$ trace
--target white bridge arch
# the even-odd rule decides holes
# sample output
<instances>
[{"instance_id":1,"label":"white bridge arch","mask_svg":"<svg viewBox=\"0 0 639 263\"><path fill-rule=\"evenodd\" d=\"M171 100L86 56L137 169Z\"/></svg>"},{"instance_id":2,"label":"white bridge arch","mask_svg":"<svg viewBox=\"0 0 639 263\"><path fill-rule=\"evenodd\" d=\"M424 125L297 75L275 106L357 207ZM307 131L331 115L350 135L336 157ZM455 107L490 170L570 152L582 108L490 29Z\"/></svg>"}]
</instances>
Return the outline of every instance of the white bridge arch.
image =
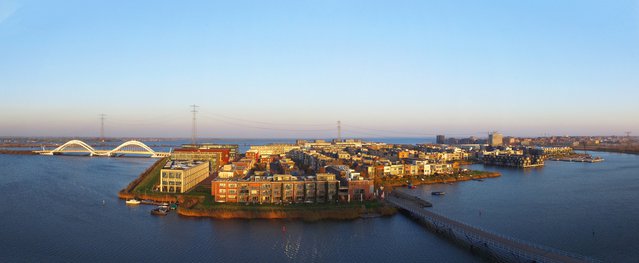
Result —
<instances>
[{"instance_id":1,"label":"white bridge arch","mask_svg":"<svg viewBox=\"0 0 639 263\"><path fill-rule=\"evenodd\" d=\"M51 153L54 153L63 152L69 148L71 148L71 149L75 146L80 146L80 147L85 149L85 150L93 155L95 155L97 152L94 148L82 141L78 140L71 140L58 147L51 151Z\"/></svg>"},{"instance_id":2,"label":"white bridge arch","mask_svg":"<svg viewBox=\"0 0 639 263\"><path fill-rule=\"evenodd\" d=\"M52 155L66 153L89 153L90 156L114 156L117 154L132 154L149 155L155 158L166 157L171 154L167 152L157 152L142 142L135 140L126 141L118 146L111 150L99 150L80 140L71 140L50 151L42 150L44 151L36 151L40 154L45 155Z\"/></svg>"}]
</instances>

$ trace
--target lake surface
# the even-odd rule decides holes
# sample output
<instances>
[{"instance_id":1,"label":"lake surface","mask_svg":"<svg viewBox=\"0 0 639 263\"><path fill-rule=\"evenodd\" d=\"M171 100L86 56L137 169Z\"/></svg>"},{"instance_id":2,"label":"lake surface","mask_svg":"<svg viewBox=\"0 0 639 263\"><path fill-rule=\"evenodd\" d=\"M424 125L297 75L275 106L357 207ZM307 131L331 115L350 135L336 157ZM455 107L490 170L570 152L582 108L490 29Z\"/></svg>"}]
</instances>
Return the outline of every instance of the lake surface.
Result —
<instances>
[{"instance_id":1,"label":"lake surface","mask_svg":"<svg viewBox=\"0 0 639 263\"><path fill-rule=\"evenodd\" d=\"M150 206L128 207L118 198L116 193L155 161L147 158L112 158L96 157L0 155L0 194L3 204L0 208L0 262L44 261L71 262L211 261L346 262L478 262L473 255L436 236L402 215L384 218L309 223L285 220L216 220L180 217L174 214L164 217L150 216ZM639 155L595 153L607 160L603 164L548 162L544 168L522 170L475 165L471 168L498 171L504 175L498 178L452 184L428 185L412 190L434 203L433 210L450 217L502 234L612 262L636 262L639 257L639 170ZM446 196L431 196L430 191L447 191Z\"/></svg>"},{"instance_id":2,"label":"lake surface","mask_svg":"<svg viewBox=\"0 0 639 263\"><path fill-rule=\"evenodd\" d=\"M181 217L173 213L165 217L156 217L149 214L151 206L127 207L117 196L117 192L153 163L154 159L59 156L34 156L0 155L0 197L4 204L0 208L0 262L187 262L211 261L221 262L387 262L399 260L409 262L477 262L476 258L467 252L428 232L419 225L401 215L388 218L362 219L351 221L327 221L312 223L284 220L217 220Z\"/></svg>"},{"instance_id":3,"label":"lake surface","mask_svg":"<svg viewBox=\"0 0 639 263\"><path fill-rule=\"evenodd\" d=\"M579 163L547 161L545 167L524 170L478 165L472 165L470 169L497 171L503 174L497 178L453 184L423 185L414 191L433 203L433 210L466 223L513 237L552 247L593 257L609 262L639 262L639 155L634 155L611 153L592 153L605 159L603 163ZM430 191L446 191L446 196L431 196Z\"/></svg>"}]
</instances>

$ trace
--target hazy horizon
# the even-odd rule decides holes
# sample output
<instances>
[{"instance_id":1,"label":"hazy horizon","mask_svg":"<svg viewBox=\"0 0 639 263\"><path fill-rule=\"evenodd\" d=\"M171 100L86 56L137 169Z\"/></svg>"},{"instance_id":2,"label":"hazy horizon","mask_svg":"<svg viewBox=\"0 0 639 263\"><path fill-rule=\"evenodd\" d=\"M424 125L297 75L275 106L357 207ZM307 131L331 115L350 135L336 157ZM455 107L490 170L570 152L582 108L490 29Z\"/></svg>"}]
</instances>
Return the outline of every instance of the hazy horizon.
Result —
<instances>
[{"instance_id":1,"label":"hazy horizon","mask_svg":"<svg viewBox=\"0 0 639 263\"><path fill-rule=\"evenodd\" d=\"M97 137L100 132L99 114L106 114L105 137L191 137L191 104L199 104L198 137L231 138L336 138L336 121L342 121L342 137L382 137L415 138L444 134L448 137L483 136L493 130L507 135L533 137L548 135L625 135L625 131L639 132L639 73L639 1L479 1L374 1L270 2L248 1L230 2L196 1L187 3L168 1L44 1L10 0L0 2L0 86L3 102L0 106L0 136Z\"/></svg>"}]
</instances>

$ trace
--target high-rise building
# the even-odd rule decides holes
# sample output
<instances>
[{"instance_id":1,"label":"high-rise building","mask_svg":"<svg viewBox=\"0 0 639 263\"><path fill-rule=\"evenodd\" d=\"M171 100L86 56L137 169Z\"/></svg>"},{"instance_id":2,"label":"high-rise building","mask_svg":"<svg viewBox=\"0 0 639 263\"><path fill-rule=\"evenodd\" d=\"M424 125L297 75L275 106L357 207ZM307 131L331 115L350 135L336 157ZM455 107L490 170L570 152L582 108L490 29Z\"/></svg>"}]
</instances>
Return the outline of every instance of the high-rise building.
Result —
<instances>
[{"instance_id":1,"label":"high-rise building","mask_svg":"<svg viewBox=\"0 0 639 263\"><path fill-rule=\"evenodd\" d=\"M497 132L492 132L491 134L490 132L488 139L488 143L489 145L494 147L497 146L502 146L503 144L503 135Z\"/></svg>"},{"instance_id":2,"label":"high-rise building","mask_svg":"<svg viewBox=\"0 0 639 263\"><path fill-rule=\"evenodd\" d=\"M445 136L443 135L437 135L436 138L436 143L439 144L445 144L446 140L445 142Z\"/></svg>"}]
</instances>

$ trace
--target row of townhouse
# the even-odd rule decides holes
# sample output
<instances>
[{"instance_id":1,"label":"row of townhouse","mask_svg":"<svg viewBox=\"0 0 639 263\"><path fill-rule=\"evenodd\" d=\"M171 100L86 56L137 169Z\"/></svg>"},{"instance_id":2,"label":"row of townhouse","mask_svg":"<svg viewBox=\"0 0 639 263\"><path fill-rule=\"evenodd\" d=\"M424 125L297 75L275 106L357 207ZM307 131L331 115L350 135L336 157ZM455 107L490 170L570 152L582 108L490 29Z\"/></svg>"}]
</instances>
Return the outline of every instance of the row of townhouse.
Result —
<instances>
[{"instance_id":1,"label":"row of townhouse","mask_svg":"<svg viewBox=\"0 0 639 263\"><path fill-rule=\"evenodd\" d=\"M222 178L244 177L249 173L250 169L252 169L256 162L254 159L247 158L243 158L236 162L222 166L218 171L217 177Z\"/></svg>"},{"instance_id":2,"label":"row of townhouse","mask_svg":"<svg viewBox=\"0 0 639 263\"><path fill-rule=\"evenodd\" d=\"M335 159L324 155L314 150L307 151L299 150L293 150L288 153L288 156L293 160L299 164L307 167L316 171L320 171L326 166L331 164L335 162Z\"/></svg>"},{"instance_id":3,"label":"row of townhouse","mask_svg":"<svg viewBox=\"0 0 639 263\"><path fill-rule=\"evenodd\" d=\"M341 201L360 200L370 200L374 198L373 191L373 182L368 180L358 180L349 182L344 186L340 186L340 181L336 179L335 175L326 173L322 173L315 176L296 176L284 174L269 176L252 176L246 179L224 179L218 178L211 182L212 186L211 194L213 195L215 202L244 203L321 203Z\"/></svg>"},{"instance_id":4,"label":"row of townhouse","mask_svg":"<svg viewBox=\"0 0 639 263\"><path fill-rule=\"evenodd\" d=\"M402 177L406 175L409 176L424 175L428 176L438 174L447 174L452 172L453 168L452 164L440 163L429 163L426 161L415 161L410 164L397 164L385 165L381 164L377 165L366 166L366 171L369 177L369 178L381 176L387 176Z\"/></svg>"}]
</instances>

